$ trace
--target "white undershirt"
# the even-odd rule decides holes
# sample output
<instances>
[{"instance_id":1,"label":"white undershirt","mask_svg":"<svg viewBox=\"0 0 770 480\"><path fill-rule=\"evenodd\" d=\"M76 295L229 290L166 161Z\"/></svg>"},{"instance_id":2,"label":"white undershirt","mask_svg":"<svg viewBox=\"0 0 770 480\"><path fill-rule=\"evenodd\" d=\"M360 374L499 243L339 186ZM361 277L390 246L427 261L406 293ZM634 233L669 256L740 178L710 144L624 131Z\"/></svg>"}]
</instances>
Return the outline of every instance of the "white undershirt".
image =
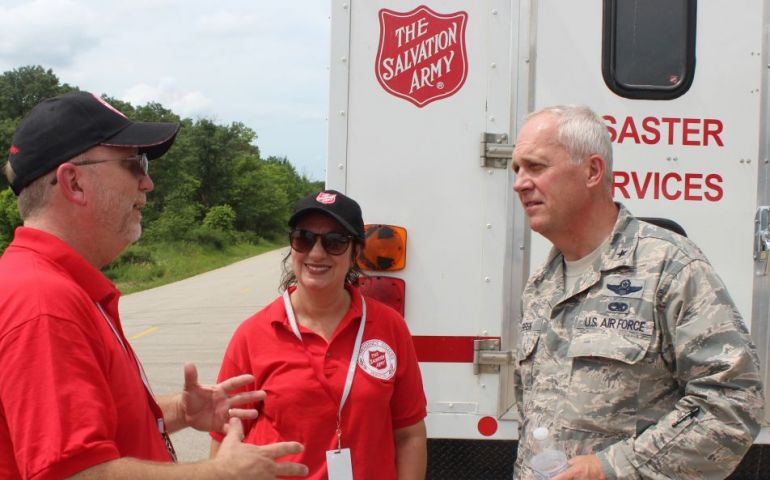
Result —
<instances>
[{"instance_id":1,"label":"white undershirt","mask_svg":"<svg viewBox=\"0 0 770 480\"><path fill-rule=\"evenodd\" d=\"M599 257L609 244L611 239L611 235L609 235L602 244L597 247L596 249L580 259L573 261L564 260L565 266L565 292L571 291L580 276L589 271L590 271L593 264Z\"/></svg>"}]
</instances>

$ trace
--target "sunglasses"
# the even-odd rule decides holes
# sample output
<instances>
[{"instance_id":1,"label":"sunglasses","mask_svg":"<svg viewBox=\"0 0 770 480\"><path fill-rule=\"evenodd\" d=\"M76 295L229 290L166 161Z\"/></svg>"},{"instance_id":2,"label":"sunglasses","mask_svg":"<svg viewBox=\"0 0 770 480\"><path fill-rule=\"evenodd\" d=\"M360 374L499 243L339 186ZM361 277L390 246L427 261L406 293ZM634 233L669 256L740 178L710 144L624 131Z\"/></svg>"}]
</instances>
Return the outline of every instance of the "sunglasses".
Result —
<instances>
[{"instance_id":1,"label":"sunglasses","mask_svg":"<svg viewBox=\"0 0 770 480\"><path fill-rule=\"evenodd\" d=\"M142 153L124 158L112 159L103 159L99 160L93 159L85 159L81 161L73 162L69 162L73 165L80 166L85 166L114 161L123 162L127 162L128 168L135 176L139 177L148 175L149 166L149 162L146 154ZM50 185L57 185L57 178L54 176L51 180Z\"/></svg>"},{"instance_id":2,"label":"sunglasses","mask_svg":"<svg viewBox=\"0 0 770 480\"><path fill-rule=\"evenodd\" d=\"M312 250L315 245L318 238L320 238L323 249L330 255L340 255L346 252L352 239L352 235L338 232L331 232L320 234L305 230L296 229L289 232L289 239L292 249L300 253L306 253Z\"/></svg>"},{"instance_id":3,"label":"sunglasses","mask_svg":"<svg viewBox=\"0 0 770 480\"><path fill-rule=\"evenodd\" d=\"M114 161L125 162L129 167L130 171L137 176L148 175L149 167L149 162L146 154L142 153L142 154L135 155L124 158L114 159L104 159L100 160L92 159L85 159L81 161L71 162L72 164L77 166L90 165Z\"/></svg>"}]
</instances>

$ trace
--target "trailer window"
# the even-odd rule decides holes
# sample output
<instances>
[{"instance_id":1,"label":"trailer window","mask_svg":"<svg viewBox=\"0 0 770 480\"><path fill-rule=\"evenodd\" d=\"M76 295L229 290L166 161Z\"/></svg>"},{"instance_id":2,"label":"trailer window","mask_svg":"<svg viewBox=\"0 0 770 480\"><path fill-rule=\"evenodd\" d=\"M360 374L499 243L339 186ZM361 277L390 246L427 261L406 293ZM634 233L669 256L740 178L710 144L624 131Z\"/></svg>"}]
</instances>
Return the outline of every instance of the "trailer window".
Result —
<instances>
[{"instance_id":1,"label":"trailer window","mask_svg":"<svg viewBox=\"0 0 770 480\"><path fill-rule=\"evenodd\" d=\"M602 69L605 82L612 91L621 96L628 98L659 99L672 99L683 95L692 84L695 65L696 0L604 0Z\"/></svg>"}]
</instances>

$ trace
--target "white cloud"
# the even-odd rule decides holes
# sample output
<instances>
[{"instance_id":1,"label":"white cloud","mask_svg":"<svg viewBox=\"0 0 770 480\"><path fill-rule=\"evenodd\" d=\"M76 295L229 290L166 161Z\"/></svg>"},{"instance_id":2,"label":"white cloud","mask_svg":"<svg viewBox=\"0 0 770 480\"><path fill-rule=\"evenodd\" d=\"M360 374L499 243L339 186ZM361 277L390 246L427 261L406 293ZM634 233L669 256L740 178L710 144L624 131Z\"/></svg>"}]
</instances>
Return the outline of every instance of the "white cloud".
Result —
<instances>
[{"instance_id":1,"label":"white cloud","mask_svg":"<svg viewBox=\"0 0 770 480\"><path fill-rule=\"evenodd\" d=\"M213 101L198 91L182 91L175 79L168 77L162 77L157 85L153 86L142 83L130 87L120 98L135 105L141 105L151 102L158 102L183 117L209 117L214 114Z\"/></svg>"},{"instance_id":2,"label":"white cloud","mask_svg":"<svg viewBox=\"0 0 770 480\"><path fill-rule=\"evenodd\" d=\"M97 15L81 4L70 0L36 0L29 2L24 2L14 7L0 8L0 16L2 23L0 30L0 59L13 67L23 65L40 64L53 67L70 65L79 53L97 47L99 42L98 28L90 28L99 24Z\"/></svg>"},{"instance_id":3,"label":"white cloud","mask_svg":"<svg viewBox=\"0 0 770 480\"><path fill-rule=\"evenodd\" d=\"M263 153L287 157L301 171L306 171L315 178L323 178L323 162L318 159L326 155L326 126L328 83L329 2L324 0L295 0L288 2L241 0L132 0L123 2L103 0L0 0L0 73L26 65L38 65L52 69L62 82L99 94L103 93L137 105L159 102L183 117L205 117L221 123L242 122L257 132L258 144Z\"/></svg>"},{"instance_id":4,"label":"white cloud","mask_svg":"<svg viewBox=\"0 0 770 480\"><path fill-rule=\"evenodd\" d=\"M240 12L228 11L220 11L208 15L200 16L195 20L196 27L199 31L208 34L234 36L251 35L263 28L264 24L257 15Z\"/></svg>"}]
</instances>

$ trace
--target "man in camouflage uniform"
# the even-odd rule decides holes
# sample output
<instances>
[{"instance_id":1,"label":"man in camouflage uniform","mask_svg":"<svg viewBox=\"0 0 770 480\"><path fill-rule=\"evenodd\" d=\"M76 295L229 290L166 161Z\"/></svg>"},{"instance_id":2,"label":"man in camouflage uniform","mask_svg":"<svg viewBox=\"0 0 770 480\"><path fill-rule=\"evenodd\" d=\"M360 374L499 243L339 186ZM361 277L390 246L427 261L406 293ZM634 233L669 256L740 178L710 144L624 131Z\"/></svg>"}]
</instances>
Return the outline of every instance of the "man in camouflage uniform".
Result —
<instances>
[{"instance_id":1,"label":"man in camouflage uniform","mask_svg":"<svg viewBox=\"0 0 770 480\"><path fill-rule=\"evenodd\" d=\"M540 426L548 427L558 447L570 457L570 468L554 479L689 479L724 478L736 467L759 431L758 421L763 402L757 355L737 310L724 285L698 247L686 238L634 218L626 208L612 202L611 143L603 121L586 107L551 107L530 115L522 128L514 150L513 168L517 174L515 186L531 227L555 245L544 266L532 275L525 288L514 379L522 425L514 478L534 478L528 462L532 454L531 430Z\"/></svg>"}]
</instances>

